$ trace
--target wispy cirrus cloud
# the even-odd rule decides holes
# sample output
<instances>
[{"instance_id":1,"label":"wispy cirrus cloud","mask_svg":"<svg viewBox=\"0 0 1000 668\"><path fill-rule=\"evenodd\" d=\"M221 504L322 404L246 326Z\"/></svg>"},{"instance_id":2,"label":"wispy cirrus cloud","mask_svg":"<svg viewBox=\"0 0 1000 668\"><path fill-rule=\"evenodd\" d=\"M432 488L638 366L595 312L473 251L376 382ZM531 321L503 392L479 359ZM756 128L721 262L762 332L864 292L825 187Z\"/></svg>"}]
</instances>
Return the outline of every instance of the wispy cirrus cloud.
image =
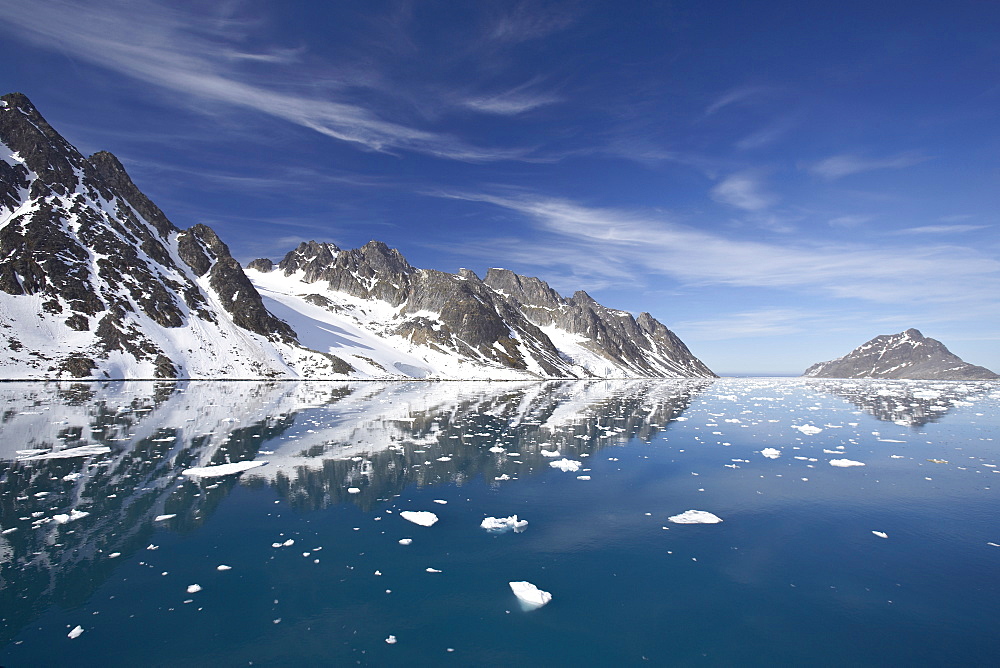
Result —
<instances>
[{"instance_id":1,"label":"wispy cirrus cloud","mask_svg":"<svg viewBox=\"0 0 1000 668\"><path fill-rule=\"evenodd\" d=\"M772 288L881 303L897 303L912 300L943 303L974 302L996 304L1000 288L1000 262L971 248L951 245L918 245L889 248L852 244L790 242L774 243L737 239L673 222L668 215L639 211L590 207L568 200L523 193L504 194L440 192L436 196L489 203L523 215L547 237L527 245L521 238L482 242L483 256L566 272L610 285L631 285L643 273L668 277L688 286L723 286Z\"/></svg>"},{"instance_id":2,"label":"wispy cirrus cloud","mask_svg":"<svg viewBox=\"0 0 1000 668\"><path fill-rule=\"evenodd\" d=\"M386 119L350 95L349 88L329 81L323 91L313 96L301 95L301 89L315 87L292 67L302 54L298 49L249 50L243 47L253 23L227 19L210 20L188 14L171 6L145 1L68 2L61 0L41 0L31 3L5 3L0 6L0 17L9 37L28 40L39 46L60 51L174 94L174 102L195 107L207 104L246 109L280 118L327 136L375 151L410 151L472 163L525 157L527 150L473 146L449 134L430 131ZM254 67L285 66L263 74Z\"/></svg>"},{"instance_id":3,"label":"wispy cirrus cloud","mask_svg":"<svg viewBox=\"0 0 1000 668\"><path fill-rule=\"evenodd\" d=\"M897 231L897 234L922 234L939 235L960 234L985 229L991 226L987 225L930 225L907 228Z\"/></svg>"},{"instance_id":4,"label":"wispy cirrus cloud","mask_svg":"<svg viewBox=\"0 0 1000 668\"><path fill-rule=\"evenodd\" d=\"M913 166L929 159L929 158L917 152L907 152L884 158L872 158L851 154L840 154L823 159L808 166L809 171L827 180L835 180L852 174L885 169L898 169Z\"/></svg>"},{"instance_id":5,"label":"wispy cirrus cloud","mask_svg":"<svg viewBox=\"0 0 1000 668\"><path fill-rule=\"evenodd\" d=\"M560 97L546 93L538 93L534 94L518 89L491 95L473 97L462 100L460 104L464 107L485 113L501 115L517 115L541 107L557 103L561 101Z\"/></svg>"},{"instance_id":6,"label":"wispy cirrus cloud","mask_svg":"<svg viewBox=\"0 0 1000 668\"><path fill-rule=\"evenodd\" d=\"M752 212L757 212L772 206L778 199L764 189L761 174L750 171L744 171L726 177L711 190L712 198L719 202L741 209Z\"/></svg>"}]
</instances>

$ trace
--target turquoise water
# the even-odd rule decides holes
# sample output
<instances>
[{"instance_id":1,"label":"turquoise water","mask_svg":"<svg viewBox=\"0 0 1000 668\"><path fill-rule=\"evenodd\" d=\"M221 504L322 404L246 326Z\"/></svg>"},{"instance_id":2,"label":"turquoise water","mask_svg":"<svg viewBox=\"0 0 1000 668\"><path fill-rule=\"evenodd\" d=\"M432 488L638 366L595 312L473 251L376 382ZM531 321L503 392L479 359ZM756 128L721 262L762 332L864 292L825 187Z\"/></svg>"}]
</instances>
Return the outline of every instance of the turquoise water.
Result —
<instances>
[{"instance_id":1,"label":"turquoise water","mask_svg":"<svg viewBox=\"0 0 1000 668\"><path fill-rule=\"evenodd\" d=\"M1000 517L997 439L1000 435L1000 384L985 382L827 381L783 378L644 382L442 383L145 383L0 385L0 664L5 666L340 665L996 665L1000 660ZM507 584L525 579L553 595L545 607L525 611ZM185 476L186 469L250 460L268 463L239 474L217 477ZM483 518L515 515L530 522L524 532L491 533L479 527ZM667 519L692 508L722 517L719 524L676 524ZM435 512L438 522L420 527L399 516L405 510ZM576 472L550 466L563 460L580 463ZM865 466L832 466L839 459Z\"/></svg>"}]
</instances>

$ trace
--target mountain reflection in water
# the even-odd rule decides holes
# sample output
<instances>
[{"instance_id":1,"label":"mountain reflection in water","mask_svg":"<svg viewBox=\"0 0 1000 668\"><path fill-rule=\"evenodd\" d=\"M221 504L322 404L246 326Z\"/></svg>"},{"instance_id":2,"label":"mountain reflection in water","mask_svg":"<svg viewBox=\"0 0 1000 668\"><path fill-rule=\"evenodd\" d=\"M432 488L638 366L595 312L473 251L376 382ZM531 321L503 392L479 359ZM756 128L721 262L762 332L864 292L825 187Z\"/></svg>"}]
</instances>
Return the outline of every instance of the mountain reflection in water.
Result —
<instances>
[{"instance_id":1,"label":"mountain reflection in water","mask_svg":"<svg viewBox=\"0 0 1000 668\"><path fill-rule=\"evenodd\" d=\"M584 458L606 446L638 438L647 441L667 428L713 380L600 381L393 383L274 383L222 382L54 384L8 383L0 387L4 407L0 435L0 607L8 612L0 642L8 642L22 626L53 603L80 605L116 567L112 554L130 555L146 547L157 526L187 532L201 525L235 485L270 485L293 506L308 510L349 501L367 509L411 484L462 483L480 476L494 485L547 468L553 457ZM238 476L200 479L181 475L185 469L256 459L269 464ZM67 457L57 456L82 446L107 446L108 453Z\"/></svg>"}]
</instances>

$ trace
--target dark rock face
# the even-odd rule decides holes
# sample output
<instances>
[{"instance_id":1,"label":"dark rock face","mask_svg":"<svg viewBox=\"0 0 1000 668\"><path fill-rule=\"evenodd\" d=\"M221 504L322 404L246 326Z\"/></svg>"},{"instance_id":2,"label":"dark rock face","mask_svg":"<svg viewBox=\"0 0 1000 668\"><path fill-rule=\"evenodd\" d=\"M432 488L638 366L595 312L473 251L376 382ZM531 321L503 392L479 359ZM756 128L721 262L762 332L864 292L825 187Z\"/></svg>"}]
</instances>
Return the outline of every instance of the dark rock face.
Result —
<instances>
[{"instance_id":1,"label":"dark rock face","mask_svg":"<svg viewBox=\"0 0 1000 668\"><path fill-rule=\"evenodd\" d=\"M940 341L923 336L917 329L909 329L899 334L879 336L869 341L842 358L813 365L804 372L805 376L833 378L869 378L959 380L998 379L999 375L983 367L966 363L947 349Z\"/></svg>"},{"instance_id":2,"label":"dark rock face","mask_svg":"<svg viewBox=\"0 0 1000 668\"><path fill-rule=\"evenodd\" d=\"M391 333L403 336L415 344L512 369L524 370L551 377L628 376L657 377L710 377L715 376L672 332L645 312L637 320L627 313L604 308L583 291L566 300L538 278L524 277L504 269L490 269L484 280L468 269L455 274L413 268L398 251L375 240L355 250L342 250L333 244L306 241L285 256L276 268L288 276L298 273L303 284L323 284L326 288L362 299L377 299L397 308L399 323ZM555 345L543 329L552 326L583 339L583 348L608 362L597 370L578 363ZM249 266L266 273L274 265L266 260L254 260ZM316 294L310 303L326 306Z\"/></svg>"},{"instance_id":3,"label":"dark rock face","mask_svg":"<svg viewBox=\"0 0 1000 668\"><path fill-rule=\"evenodd\" d=\"M62 350L59 332L52 334L51 352L20 360L42 377L104 377L110 359L122 353L133 360L120 362L156 377L175 377L186 373L185 354L197 355L194 346L211 344L212 334L197 335L186 352L171 351L163 330L178 330L198 322L219 327L224 320L275 343L295 344L295 332L265 309L260 297L219 236L203 224L181 232L133 183L118 159L105 151L86 158L53 129L24 95L16 93L0 97L0 140L13 156L0 161L0 289L9 295L38 297L44 314L58 315L68 331L92 334L88 343L85 337L61 337L78 343ZM10 346L19 323L2 323L0 333ZM199 282L198 277L207 277L208 291ZM226 366L221 359L217 365L222 376Z\"/></svg>"}]
</instances>

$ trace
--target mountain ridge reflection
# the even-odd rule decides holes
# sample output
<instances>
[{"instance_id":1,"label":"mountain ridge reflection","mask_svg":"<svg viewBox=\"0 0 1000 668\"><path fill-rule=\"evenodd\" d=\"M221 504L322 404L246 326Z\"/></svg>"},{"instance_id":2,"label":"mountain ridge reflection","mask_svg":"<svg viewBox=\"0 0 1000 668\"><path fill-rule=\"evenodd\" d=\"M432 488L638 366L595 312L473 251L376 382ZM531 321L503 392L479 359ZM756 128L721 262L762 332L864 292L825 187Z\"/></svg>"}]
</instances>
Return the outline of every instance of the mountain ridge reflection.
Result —
<instances>
[{"instance_id":1,"label":"mountain ridge reflection","mask_svg":"<svg viewBox=\"0 0 1000 668\"><path fill-rule=\"evenodd\" d=\"M648 441L668 427L714 379L698 380L620 381L314 383L186 381L74 384L4 383L0 389L5 408L0 423L0 610L7 610L0 638L5 642L54 602L66 606L80 605L116 568L115 552L127 556L145 548L159 527L185 532L198 528L237 485L270 486L295 508L306 511L350 501L367 511L410 485L462 484L482 476L489 485L548 470L554 456L583 459L605 447L634 438ZM182 476L182 470L258 458L270 463L239 476L199 479ZM105 445L111 452L61 458L74 447Z\"/></svg>"}]
</instances>

